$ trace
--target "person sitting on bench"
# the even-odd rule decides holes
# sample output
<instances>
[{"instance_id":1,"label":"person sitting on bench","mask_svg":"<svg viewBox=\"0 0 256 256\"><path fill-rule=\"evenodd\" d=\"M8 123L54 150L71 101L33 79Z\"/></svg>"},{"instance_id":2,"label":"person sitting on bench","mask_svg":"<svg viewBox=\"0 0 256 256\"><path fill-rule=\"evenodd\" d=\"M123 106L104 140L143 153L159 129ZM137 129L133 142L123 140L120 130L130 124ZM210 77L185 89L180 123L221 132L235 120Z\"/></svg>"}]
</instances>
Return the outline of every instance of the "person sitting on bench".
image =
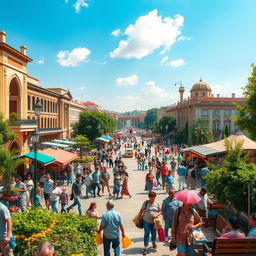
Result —
<instances>
[{"instance_id":1,"label":"person sitting on bench","mask_svg":"<svg viewBox=\"0 0 256 256\"><path fill-rule=\"evenodd\" d=\"M223 229L221 237L224 238L229 238L227 239L234 238L245 238L245 234L240 232L239 231L240 226L239 223L239 219L235 216L230 216L228 220L228 225L227 227Z\"/></svg>"}]
</instances>

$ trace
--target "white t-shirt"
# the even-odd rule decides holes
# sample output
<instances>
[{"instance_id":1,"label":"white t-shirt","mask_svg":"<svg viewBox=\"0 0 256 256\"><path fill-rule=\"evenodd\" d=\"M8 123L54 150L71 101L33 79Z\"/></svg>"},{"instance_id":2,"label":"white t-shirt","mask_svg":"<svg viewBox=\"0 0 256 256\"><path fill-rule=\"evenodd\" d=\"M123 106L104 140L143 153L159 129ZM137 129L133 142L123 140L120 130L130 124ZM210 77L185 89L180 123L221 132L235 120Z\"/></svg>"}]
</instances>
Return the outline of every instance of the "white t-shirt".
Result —
<instances>
[{"instance_id":1,"label":"white t-shirt","mask_svg":"<svg viewBox=\"0 0 256 256\"><path fill-rule=\"evenodd\" d=\"M60 188L57 187L51 191L50 196L50 200L53 201L59 200L59 196L56 194L58 194L62 192Z\"/></svg>"},{"instance_id":2,"label":"white t-shirt","mask_svg":"<svg viewBox=\"0 0 256 256\"><path fill-rule=\"evenodd\" d=\"M90 185L92 182L92 178L89 174L89 176L86 176L85 179L85 185Z\"/></svg>"},{"instance_id":3,"label":"white t-shirt","mask_svg":"<svg viewBox=\"0 0 256 256\"><path fill-rule=\"evenodd\" d=\"M24 183L26 186L28 191L30 192L34 186L34 183L32 179L28 180L25 180Z\"/></svg>"}]
</instances>

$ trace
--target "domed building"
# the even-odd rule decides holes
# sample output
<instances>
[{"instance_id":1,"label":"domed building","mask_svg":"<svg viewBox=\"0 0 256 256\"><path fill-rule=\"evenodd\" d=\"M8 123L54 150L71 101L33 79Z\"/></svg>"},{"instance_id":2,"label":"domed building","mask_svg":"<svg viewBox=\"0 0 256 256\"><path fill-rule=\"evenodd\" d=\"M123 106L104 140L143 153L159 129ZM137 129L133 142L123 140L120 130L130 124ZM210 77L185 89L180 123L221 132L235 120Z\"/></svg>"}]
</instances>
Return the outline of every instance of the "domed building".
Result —
<instances>
[{"instance_id":1,"label":"domed building","mask_svg":"<svg viewBox=\"0 0 256 256\"><path fill-rule=\"evenodd\" d=\"M231 133L232 133L238 130L235 126L232 116L237 115L238 113L234 104L235 103L242 104L245 102L245 98L239 98L235 96L235 93L231 93L230 97L221 97L220 94L214 95L212 92L211 86L206 82L201 79L193 85L190 91L190 97L184 98L185 87L182 84L179 88L180 100L176 103L167 107L166 112L167 114L171 114L176 120L177 129L180 129L184 127L187 121L191 124L195 122L198 119L203 119L209 126L212 130L216 140L221 138L222 132L226 126L230 129Z\"/></svg>"}]
</instances>

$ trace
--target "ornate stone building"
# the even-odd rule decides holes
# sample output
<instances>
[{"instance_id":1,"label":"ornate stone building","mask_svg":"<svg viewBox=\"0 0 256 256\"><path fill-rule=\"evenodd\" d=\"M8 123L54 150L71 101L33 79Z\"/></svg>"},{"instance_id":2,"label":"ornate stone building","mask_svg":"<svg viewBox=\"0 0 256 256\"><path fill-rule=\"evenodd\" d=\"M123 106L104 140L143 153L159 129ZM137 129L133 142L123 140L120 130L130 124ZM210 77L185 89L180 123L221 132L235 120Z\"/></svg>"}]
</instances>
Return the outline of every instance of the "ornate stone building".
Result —
<instances>
[{"instance_id":1,"label":"ornate stone building","mask_svg":"<svg viewBox=\"0 0 256 256\"><path fill-rule=\"evenodd\" d=\"M246 98L241 98L235 97L235 93L231 93L231 97L221 97L218 93L215 97L212 93L210 85L200 79L201 80L193 85L190 91L190 97L184 99L185 88L182 86L179 87L180 99L177 103L172 105L167 108L166 113L171 115L175 117L178 129L182 129L187 121L191 124L200 118L204 120L209 126L212 129L215 139L220 139L222 131L227 125L232 133L238 129L234 126L234 121L232 117L238 114L234 103L243 104Z\"/></svg>"},{"instance_id":2,"label":"ornate stone building","mask_svg":"<svg viewBox=\"0 0 256 256\"><path fill-rule=\"evenodd\" d=\"M78 120L80 111L87 110L82 103L74 101L71 94L68 90L60 88L44 88L40 86L39 80L28 75L27 70L27 64L33 60L26 55L26 46L21 46L19 51L13 48L6 43L6 35L4 31L0 31L0 110L8 120L13 112L19 119L11 124L11 128L16 134L16 140L8 143L6 146L10 149L16 149L20 150L20 154L24 154L28 152L28 140L31 133L38 127L40 132L40 141L50 141L53 139L69 139L72 131L72 123ZM37 124L33 107L38 98L43 106L42 113Z\"/></svg>"}]
</instances>

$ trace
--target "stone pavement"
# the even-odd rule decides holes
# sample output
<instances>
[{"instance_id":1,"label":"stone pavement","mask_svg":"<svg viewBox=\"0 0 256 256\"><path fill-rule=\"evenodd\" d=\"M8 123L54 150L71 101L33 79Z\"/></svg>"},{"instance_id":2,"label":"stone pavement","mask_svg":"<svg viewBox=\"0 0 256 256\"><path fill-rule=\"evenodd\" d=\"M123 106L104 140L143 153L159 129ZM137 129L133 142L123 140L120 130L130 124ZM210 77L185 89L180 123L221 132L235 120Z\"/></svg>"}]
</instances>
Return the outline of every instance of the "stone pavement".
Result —
<instances>
[{"instance_id":1,"label":"stone pavement","mask_svg":"<svg viewBox=\"0 0 256 256\"><path fill-rule=\"evenodd\" d=\"M145 178L147 171L141 171L137 170L137 163L135 159L128 159L124 158L125 165L127 166L127 170L129 175L129 190L132 196L130 200L129 197L125 197L122 199L115 200L115 208L121 215L123 219L125 229L125 233L133 242L131 246L127 249L121 249L121 255L142 255L143 249L144 249L143 242L143 238L144 230L136 228L132 220L137 213L140 209L144 201L148 199L146 190L144 191L145 182ZM107 191L105 191L105 195L101 197L92 198L86 199L82 199L82 207L84 212L87 210L91 202L97 202L97 210L101 216L106 210L106 202L110 199L108 195ZM176 251L170 252L167 244L158 242L157 245L158 247L156 251L152 248L149 249L150 253L147 255L154 256L175 256L177 255ZM157 193L157 200L161 205L163 200L168 196L161 188L156 188L155 190ZM98 255L103 256L103 247L101 244L98 248ZM111 176L110 185L111 183L111 189L112 191L113 180L112 169L108 169ZM74 208L70 211L77 211L77 207ZM177 188L177 180L175 180L175 184ZM113 250L110 254L113 255ZM169 162L168 165L170 167Z\"/></svg>"}]
</instances>

